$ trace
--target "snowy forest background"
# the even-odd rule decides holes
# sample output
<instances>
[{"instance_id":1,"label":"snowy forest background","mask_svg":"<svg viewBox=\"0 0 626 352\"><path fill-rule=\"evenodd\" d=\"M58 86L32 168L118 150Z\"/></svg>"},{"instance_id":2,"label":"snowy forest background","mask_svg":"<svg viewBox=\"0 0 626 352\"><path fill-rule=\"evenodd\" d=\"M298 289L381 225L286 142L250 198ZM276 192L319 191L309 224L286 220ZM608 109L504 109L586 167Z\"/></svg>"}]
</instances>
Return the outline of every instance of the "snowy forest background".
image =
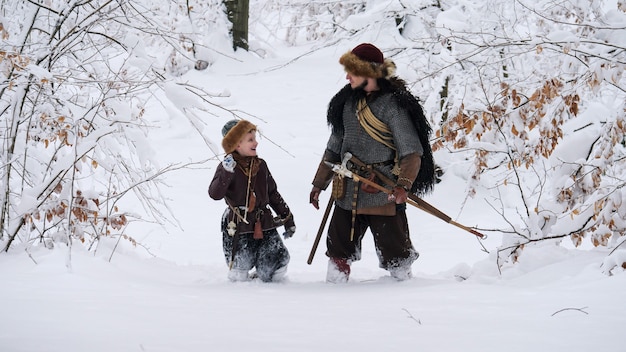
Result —
<instances>
[{"instance_id":1,"label":"snowy forest background","mask_svg":"<svg viewBox=\"0 0 626 352\"><path fill-rule=\"evenodd\" d=\"M85 268L93 268L84 258L105 258L111 264L114 252L125 259L173 254L154 245L159 229L166 228L169 235L186 226L186 215L195 204L174 203L170 197L173 178L198 170L208 170L198 188L204 193L213 169L222 156L219 129L230 118L247 118L260 125L263 136L261 157L266 159L291 207L307 215L296 218L301 239L290 240L293 262L309 249L321 217L305 205L311 178L326 141L325 104L345 82L337 57L361 42L373 42L398 65L398 72L421 102L434 130L432 143L437 163L443 169L442 182L429 201L436 205L454 203L452 217L491 237L482 246L497 276L514 269L526 255L538 266L549 266L554 249L582 249L592 254L594 271L606 278L620 276L622 282L606 286L615 294L622 287L626 261L626 137L626 3L622 0L584 1L355 0L343 1L251 0L248 51L234 50L222 1L71 0L21 1L0 0L0 73L1 155L0 170L0 255L3 277L11 277L2 299L12 303L32 266L56 266L45 260L52 252L73 272L78 261ZM184 133L185 140L197 147L173 150L154 138L167 132ZM10 339L16 331L7 320L0 324L0 343L19 351L20 341ZM224 283L217 289L221 298L229 289L246 296L244 287ZM198 246L198 241L178 234L176 248ZM218 222L221 207L210 216L193 215L193 221ZM272 88L271 101L254 100L253 93ZM452 275L465 281L472 271L460 265ZM236 68L240 72L220 75L225 68ZM458 263L453 257L440 259L452 266ZM620 350L612 339L603 345ZM224 266L214 271L225 278ZM273 75L274 82L258 80ZM562 269L550 273L561 278ZM316 260L324 262L321 249ZM407 312L421 326L421 321Z\"/></svg>"},{"instance_id":2,"label":"snowy forest background","mask_svg":"<svg viewBox=\"0 0 626 352\"><path fill-rule=\"evenodd\" d=\"M435 131L433 148L472 162L465 190L468 197L485 193L488 206L504 221L502 227L481 229L505 234L498 261L515 260L526 245L545 240L583 242L614 248L602 269L608 274L617 266L626 266L626 248L620 248L626 227L625 160L625 3L618 1L543 1L532 4L521 1L252 1L250 13L250 52L261 58L272 55L275 46L307 47L307 56L324 47L353 42L362 32L379 32L391 38L379 44L398 65L415 94L422 100ZM144 131L150 127L144 118L147 102L162 90L195 126L213 115L246 116L220 104L214 92L179 79L189 72L233 57L228 22L221 1L180 2L106 1L3 1L0 31L3 37L0 61L4 78L0 92L2 117L3 155L0 225L3 248L79 243L92 247L102 237L126 237L130 226L141 226L132 211L119 207L123 197L138 197L151 219L142 217L142 221L161 221L168 217L167 206L158 195L158 180L162 174L188 165L153 166L143 150L151 148ZM179 94L196 94L195 107L180 101ZM215 159L221 151L213 146Z\"/></svg>"}]
</instances>

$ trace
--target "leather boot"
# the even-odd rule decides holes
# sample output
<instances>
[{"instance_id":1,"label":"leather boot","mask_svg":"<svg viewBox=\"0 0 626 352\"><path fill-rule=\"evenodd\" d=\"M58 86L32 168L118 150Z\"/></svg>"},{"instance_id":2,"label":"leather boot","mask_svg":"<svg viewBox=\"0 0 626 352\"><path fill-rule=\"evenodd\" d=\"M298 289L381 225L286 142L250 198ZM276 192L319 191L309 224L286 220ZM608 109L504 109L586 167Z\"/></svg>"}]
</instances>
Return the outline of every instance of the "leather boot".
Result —
<instances>
[{"instance_id":1,"label":"leather boot","mask_svg":"<svg viewBox=\"0 0 626 352\"><path fill-rule=\"evenodd\" d=\"M331 283L347 283L350 273L350 263L348 259L331 257L328 263L326 282Z\"/></svg>"}]
</instances>

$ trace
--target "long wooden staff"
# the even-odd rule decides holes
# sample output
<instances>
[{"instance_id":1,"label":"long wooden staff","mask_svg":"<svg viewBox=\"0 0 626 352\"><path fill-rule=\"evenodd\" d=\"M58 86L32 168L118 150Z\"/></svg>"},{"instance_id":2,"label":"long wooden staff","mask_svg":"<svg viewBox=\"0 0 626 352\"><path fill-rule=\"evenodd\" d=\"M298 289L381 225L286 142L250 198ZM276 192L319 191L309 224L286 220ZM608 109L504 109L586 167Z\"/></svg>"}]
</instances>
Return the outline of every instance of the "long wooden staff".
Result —
<instances>
[{"instance_id":1,"label":"long wooden staff","mask_svg":"<svg viewBox=\"0 0 626 352\"><path fill-rule=\"evenodd\" d=\"M446 222L465 230L482 239L487 239L486 235L482 234L477 231L454 221L447 215L428 203L413 194L408 193L407 203L412 205L432 215L437 217ZM375 188L387 194L393 194L392 190L386 188L366 178L361 177L357 174L352 172L345 167L346 162L342 162L342 165L334 164L329 163L333 170L335 172L344 176L353 178L354 182L362 182ZM343 160L350 159L357 163L363 163L354 159L351 153L346 153ZM379 177L384 175L377 173Z\"/></svg>"},{"instance_id":2,"label":"long wooden staff","mask_svg":"<svg viewBox=\"0 0 626 352\"><path fill-rule=\"evenodd\" d=\"M318 246L328 218L334 201L333 197L331 196L329 200L329 202L326 208L318 231L308 258L307 263L307 264L311 264L316 251Z\"/></svg>"},{"instance_id":3,"label":"long wooden staff","mask_svg":"<svg viewBox=\"0 0 626 352\"><path fill-rule=\"evenodd\" d=\"M453 220L447 215L442 212L430 204L410 192L408 195L407 203L413 205L426 212L439 218L444 221L460 228L482 239L486 239L487 236L469 227L463 225Z\"/></svg>"}]
</instances>

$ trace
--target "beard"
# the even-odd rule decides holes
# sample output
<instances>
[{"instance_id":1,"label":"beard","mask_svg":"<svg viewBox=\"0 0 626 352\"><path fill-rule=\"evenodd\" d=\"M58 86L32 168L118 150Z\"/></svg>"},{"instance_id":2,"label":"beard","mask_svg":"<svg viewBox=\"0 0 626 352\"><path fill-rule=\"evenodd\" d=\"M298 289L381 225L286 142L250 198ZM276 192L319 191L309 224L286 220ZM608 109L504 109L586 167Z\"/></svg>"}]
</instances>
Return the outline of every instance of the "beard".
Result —
<instances>
[{"instance_id":1,"label":"beard","mask_svg":"<svg viewBox=\"0 0 626 352\"><path fill-rule=\"evenodd\" d=\"M352 89L356 91L359 90L363 91L366 86L367 86L368 82L367 80L364 80L361 84L356 87L355 87Z\"/></svg>"},{"instance_id":2,"label":"beard","mask_svg":"<svg viewBox=\"0 0 626 352\"><path fill-rule=\"evenodd\" d=\"M366 93L365 88L368 84L368 80L364 80L362 83L355 87L351 87L352 96L356 99L360 99L366 97L367 95L367 91Z\"/></svg>"}]
</instances>

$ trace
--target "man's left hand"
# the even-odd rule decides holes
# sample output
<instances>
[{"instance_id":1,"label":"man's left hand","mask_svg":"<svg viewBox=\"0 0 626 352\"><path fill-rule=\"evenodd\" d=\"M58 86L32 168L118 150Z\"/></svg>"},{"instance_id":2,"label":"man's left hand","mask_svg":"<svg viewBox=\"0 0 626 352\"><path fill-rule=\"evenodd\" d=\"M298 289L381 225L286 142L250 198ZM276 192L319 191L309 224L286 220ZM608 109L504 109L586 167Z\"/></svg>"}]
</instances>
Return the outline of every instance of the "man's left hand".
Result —
<instances>
[{"instance_id":1,"label":"man's left hand","mask_svg":"<svg viewBox=\"0 0 626 352\"><path fill-rule=\"evenodd\" d=\"M401 204L406 202L408 196L407 191L402 187L398 186L393 188L392 192L389 196L388 198L390 201L394 199L396 204Z\"/></svg>"}]
</instances>

